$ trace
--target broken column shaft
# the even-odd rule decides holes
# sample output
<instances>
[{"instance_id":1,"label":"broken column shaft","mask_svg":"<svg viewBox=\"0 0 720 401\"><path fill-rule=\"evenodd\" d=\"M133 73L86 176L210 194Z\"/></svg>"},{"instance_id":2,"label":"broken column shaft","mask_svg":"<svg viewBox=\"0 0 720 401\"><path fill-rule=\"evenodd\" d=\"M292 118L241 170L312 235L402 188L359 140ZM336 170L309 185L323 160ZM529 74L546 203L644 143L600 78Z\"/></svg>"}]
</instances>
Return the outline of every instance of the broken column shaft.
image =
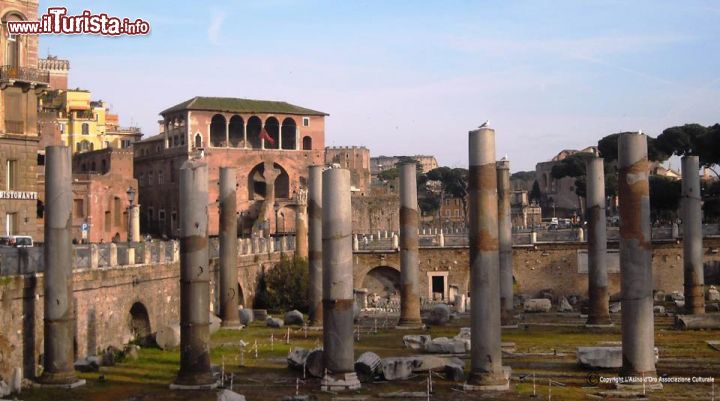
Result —
<instances>
[{"instance_id":1,"label":"broken column shaft","mask_svg":"<svg viewBox=\"0 0 720 401\"><path fill-rule=\"evenodd\" d=\"M699 175L699 156L684 156L682 160L682 202L681 206L683 229L684 290L685 296L685 309L687 314L705 314L704 287L703 254L702 220L700 184Z\"/></svg>"},{"instance_id":2,"label":"broken column shaft","mask_svg":"<svg viewBox=\"0 0 720 401\"><path fill-rule=\"evenodd\" d=\"M237 257L237 210L236 191L237 185L235 168L220 167L220 191L219 195L220 209L220 294L220 316L223 327L236 327L240 325L239 317Z\"/></svg>"},{"instance_id":3,"label":"broken column shaft","mask_svg":"<svg viewBox=\"0 0 720 401\"><path fill-rule=\"evenodd\" d=\"M71 386L78 383L74 369L74 353L73 347L75 326L73 290L71 228L72 183L71 172L71 153L69 148L64 146L50 146L46 148L45 183L46 202L44 234L44 314L44 370L38 382L48 385L64 385Z\"/></svg>"},{"instance_id":4,"label":"broken column shaft","mask_svg":"<svg viewBox=\"0 0 720 401\"><path fill-rule=\"evenodd\" d=\"M211 371L209 350L209 282L210 274L208 252L208 184L207 165L203 162L191 160L184 163L180 170L179 190L180 234L180 325L181 332L180 347L180 368L177 378L171 388L190 389L214 387L216 384Z\"/></svg>"},{"instance_id":5,"label":"broken column shaft","mask_svg":"<svg viewBox=\"0 0 720 401\"><path fill-rule=\"evenodd\" d=\"M588 280L589 308L587 325L610 325L607 262L607 242L606 219L605 192L604 167L602 158L593 158L586 161L586 191L588 234Z\"/></svg>"},{"instance_id":6,"label":"broken column shaft","mask_svg":"<svg viewBox=\"0 0 720 401\"><path fill-rule=\"evenodd\" d=\"M499 252L501 323L504 325L511 326L516 324L513 314L513 276L512 253L512 228L510 198L511 194L510 189L510 170L509 161L503 160L496 163L498 204Z\"/></svg>"},{"instance_id":7,"label":"broken column shaft","mask_svg":"<svg viewBox=\"0 0 720 401\"><path fill-rule=\"evenodd\" d=\"M493 129L484 127L469 132L469 174L468 178L469 214L470 231L469 235L471 299L471 370L466 387L470 389L508 389L508 381L504 378L501 355L500 283L499 276L498 207L497 184L495 157L495 133Z\"/></svg>"},{"instance_id":8,"label":"broken column shaft","mask_svg":"<svg viewBox=\"0 0 720 401\"><path fill-rule=\"evenodd\" d=\"M307 195L304 189L298 192L297 198L295 226L296 228L296 236L295 253L297 257L307 260L309 255L308 240L308 226L307 203Z\"/></svg>"},{"instance_id":9,"label":"broken column shaft","mask_svg":"<svg viewBox=\"0 0 720 401\"><path fill-rule=\"evenodd\" d=\"M649 166L647 154L647 137L640 133L624 133L619 136L618 149L618 164L619 172L618 181L620 216L620 248L622 359L621 375L628 377L655 376L653 297L653 284L651 264L651 241L649 183Z\"/></svg>"},{"instance_id":10,"label":"broken column shaft","mask_svg":"<svg viewBox=\"0 0 720 401\"><path fill-rule=\"evenodd\" d=\"M322 291L323 281L322 262L323 264L322 243L322 172L323 166L309 166L308 189L308 218L309 222L308 233L308 255L309 277L309 320L311 326L322 326L323 319L322 302L323 296Z\"/></svg>"},{"instance_id":11,"label":"broken column shaft","mask_svg":"<svg viewBox=\"0 0 720 401\"><path fill-rule=\"evenodd\" d=\"M401 261L400 282L401 287L400 296L400 312L399 327L421 327L420 305L418 275L418 242L418 223L419 219L417 207L417 193L416 162L412 161L399 164L400 192L400 257Z\"/></svg>"},{"instance_id":12,"label":"broken column shaft","mask_svg":"<svg viewBox=\"0 0 720 401\"><path fill-rule=\"evenodd\" d=\"M341 390L359 388L360 384L354 371L353 326L353 256L351 243L352 227L350 180L349 169L329 169L323 172L322 179L323 214L322 225L323 257L323 339L325 368L327 373L322 380L322 390Z\"/></svg>"}]
</instances>

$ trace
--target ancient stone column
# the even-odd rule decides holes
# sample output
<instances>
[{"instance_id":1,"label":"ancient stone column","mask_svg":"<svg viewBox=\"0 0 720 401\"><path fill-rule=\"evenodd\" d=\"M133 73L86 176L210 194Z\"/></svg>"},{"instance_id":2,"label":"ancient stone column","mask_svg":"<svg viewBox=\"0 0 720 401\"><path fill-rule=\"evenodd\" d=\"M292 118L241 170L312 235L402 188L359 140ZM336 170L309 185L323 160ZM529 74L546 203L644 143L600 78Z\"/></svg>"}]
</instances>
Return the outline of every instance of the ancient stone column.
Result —
<instances>
[{"instance_id":1,"label":"ancient stone column","mask_svg":"<svg viewBox=\"0 0 720 401\"><path fill-rule=\"evenodd\" d=\"M321 383L322 389L328 391L354 389L361 387L354 369L353 328L353 306L354 302L353 287L353 266L351 242L352 228L352 217L350 185L351 181L348 169L328 169L322 175L323 218L322 223L323 263L323 339L325 368L327 372Z\"/></svg>"},{"instance_id":2,"label":"ancient stone column","mask_svg":"<svg viewBox=\"0 0 720 401\"><path fill-rule=\"evenodd\" d=\"M653 294L653 284L651 264L651 240L649 186L649 165L647 155L647 137L640 133L625 133L620 135L618 145L620 228L621 309L622 347L622 361L621 376L655 376Z\"/></svg>"},{"instance_id":3,"label":"ancient stone column","mask_svg":"<svg viewBox=\"0 0 720 401\"><path fill-rule=\"evenodd\" d=\"M466 388L472 390L503 390L509 388L509 382L504 378L501 356L500 284L499 275L498 204L496 167L495 160L495 130L483 127L469 132L469 166L468 189L469 203L468 207L470 228L469 239L470 265L470 295L472 300L471 317L471 369Z\"/></svg>"},{"instance_id":4,"label":"ancient stone column","mask_svg":"<svg viewBox=\"0 0 720 401\"><path fill-rule=\"evenodd\" d=\"M399 165L400 191L400 236L399 240L401 269L400 274L400 316L398 328L417 328L422 326L420 313L419 284L418 276L419 254L418 224L419 220L417 194L416 163L412 162L404 162Z\"/></svg>"},{"instance_id":5,"label":"ancient stone column","mask_svg":"<svg viewBox=\"0 0 720 401\"><path fill-rule=\"evenodd\" d=\"M586 325L610 325L607 263L607 240L605 194L605 187L603 158L593 158L586 161L586 195L588 230L588 280L589 310Z\"/></svg>"},{"instance_id":6,"label":"ancient stone column","mask_svg":"<svg viewBox=\"0 0 720 401\"><path fill-rule=\"evenodd\" d=\"M46 153L45 197L46 201L44 235L45 240L43 249L44 255L44 369L39 381L42 385L53 385L73 387L85 383L75 377L73 340L75 328L73 289L71 223L72 189L71 166L71 150L64 146L47 146Z\"/></svg>"},{"instance_id":7,"label":"ancient stone column","mask_svg":"<svg viewBox=\"0 0 720 401\"><path fill-rule=\"evenodd\" d=\"M210 363L209 334L209 284L210 274L208 252L208 180L207 165L200 161L191 160L184 163L180 169L179 185L180 237L180 328L181 332L180 347L180 371L171 389L215 388L217 384L212 375Z\"/></svg>"},{"instance_id":8,"label":"ancient stone column","mask_svg":"<svg viewBox=\"0 0 720 401\"><path fill-rule=\"evenodd\" d=\"M507 326L515 325L513 313L513 276L512 253L512 228L510 198L511 194L510 181L510 170L509 161L502 160L496 163L497 181L498 207L499 247L500 289L501 319L502 325Z\"/></svg>"},{"instance_id":9,"label":"ancient stone column","mask_svg":"<svg viewBox=\"0 0 720 401\"><path fill-rule=\"evenodd\" d=\"M322 211L322 174L323 166L318 165L309 167L308 187L308 208L309 228L308 232L309 244L308 259L309 273L309 320L311 326L322 326L323 318L322 300L323 296L322 292L323 286L323 268Z\"/></svg>"},{"instance_id":10,"label":"ancient stone column","mask_svg":"<svg viewBox=\"0 0 720 401\"><path fill-rule=\"evenodd\" d=\"M297 208L296 211L296 246L295 253L297 257L307 260L309 255L308 240L308 226L307 203L307 199L308 195L306 189L300 189L297 194L296 199Z\"/></svg>"},{"instance_id":11,"label":"ancient stone column","mask_svg":"<svg viewBox=\"0 0 720 401\"><path fill-rule=\"evenodd\" d=\"M223 327L235 327L240 326L238 304L238 268L237 258L238 254L237 245L237 209L236 192L237 184L235 168L221 167L219 179L220 234L219 243L220 281L219 285L220 291L220 316Z\"/></svg>"},{"instance_id":12,"label":"ancient stone column","mask_svg":"<svg viewBox=\"0 0 720 401\"><path fill-rule=\"evenodd\" d=\"M703 256L703 249L701 199L699 173L699 156L684 156L682 160L682 202L681 207L683 227L683 248L685 307L686 313L693 314L705 314Z\"/></svg>"}]
</instances>

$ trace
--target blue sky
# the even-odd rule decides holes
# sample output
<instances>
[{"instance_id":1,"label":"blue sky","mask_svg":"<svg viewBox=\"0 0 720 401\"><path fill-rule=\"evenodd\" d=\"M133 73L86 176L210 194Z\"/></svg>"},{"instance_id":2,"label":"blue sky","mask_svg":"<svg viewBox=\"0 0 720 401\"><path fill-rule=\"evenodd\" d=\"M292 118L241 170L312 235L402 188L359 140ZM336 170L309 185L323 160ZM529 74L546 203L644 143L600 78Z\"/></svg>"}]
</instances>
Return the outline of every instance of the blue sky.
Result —
<instances>
[{"instance_id":1,"label":"blue sky","mask_svg":"<svg viewBox=\"0 0 720 401\"><path fill-rule=\"evenodd\" d=\"M467 164L467 131L489 119L497 134L498 159L507 153L513 171L533 169L536 162L551 159L559 150L594 145L600 137L615 132L640 129L654 136L667 127L692 122L712 124L720 121L720 4L716 1L390 1L326 1L254 0L232 1L78 1L54 2L40 0L40 14L49 6L67 6L72 15L86 9L132 19L143 18L151 23L151 34L144 37L41 36L40 55L53 54L71 61L70 86L92 90L95 99L108 100L124 125L138 124L146 135L155 135L159 111L194 96L227 96L286 101L329 113L326 128L326 145L363 145L370 148L371 156L397 154L434 154L442 165L463 166Z\"/></svg>"}]
</instances>

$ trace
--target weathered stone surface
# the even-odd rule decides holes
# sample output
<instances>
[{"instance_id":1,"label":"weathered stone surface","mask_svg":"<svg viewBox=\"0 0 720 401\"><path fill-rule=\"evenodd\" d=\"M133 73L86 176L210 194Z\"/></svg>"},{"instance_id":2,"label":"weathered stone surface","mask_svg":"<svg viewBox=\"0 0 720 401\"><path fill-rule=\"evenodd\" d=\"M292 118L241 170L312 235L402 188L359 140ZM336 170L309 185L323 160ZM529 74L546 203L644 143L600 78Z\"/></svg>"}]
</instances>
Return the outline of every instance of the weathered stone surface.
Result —
<instances>
[{"instance_id":1,"label":"weathered stone surface","mask_svg":"<svg viewBox=\"0 0 720 401\"><path fill-rule=\"evenodd\" d=\"M568 298L562 297L559 304L558 309L559 312L571 312L573 311L573 307L572 307L567 299Z\"/></svg>"},{"instance_id":2,"label":"weathered stone surface","mask_svg":"<svg viewBox=\"0 0 720 401\"><path fill-rule=\"evenodd\" d=\"M252 309L241 309L240 312L240 320L241 324L246 326L250 324L254 319L254 313Z\"/></svg>"},{"instance_id":3,"label":"weathered stone surface","mask_svg":"<svg viewBox=\"0 0 720 401\"><path fill-rule=\"evenodd\" d=\"M306 368L307 374L312 377L321 378L324 376L324 369L325 369L323 357L323 351L320 349L315 349L310 352L306 359Z\"/></svg>"},{"instance_id":4,"label":"weathered stone surface","mask_svg":"<svg viewBox=\"0 0 720 401\"><path fill-rule=\"evenodd\" d=\"M609 347L578 347L577 352L577 360L580 365L584 367L595 368L618 368L622 367L622 346L611 346ZM655 346L655 360L658 361L658 350Z\"/></svg>"},{"instance_id":5,"label":"weathered stone surface","mask_svg":"<svg viewBox=\"0 0 720 401\"><path fill-rule=\"evenodd\" d=\"M122 352L114 346L110 346L105 349L102 355L101 362L102 366L114 366L118 360L122 358Z\"/></svg>"},{"instance_id":6,"label":"weathered stone surface","mask_svg":"<svg viewBox=\"0 0 720 401\"><path fill-rule=\"evenodd\" d=\"M284 317L284 324L287 325L303 325L304 323L304 318L302 313L297 310L294 310L287 312Z\"/></svg>"},{"instance_id":7,"label":"weathered stone surface","mask_svg":"<svg viewBox=\"0 0 720 401\"><path fill-rule=\"evenodd\" d=\"M90 372L95 372L99 371L100 362L98 357L89 357L88 358L76 361L74 365L75 370L85 373Z\"/></svg>"},{"instance_id":8,"label":"weathered stone surface","mask_svg":"<svg viewBox=\"0 0 720 401\"><path fill-rule=\"evenodd\" d=\"M220 390L217 395L217 401L246 401L246 400L245 396L239 394L229 390L226 389Z\"/></svg>"},{"instance_id":9,"label":"weathered stone surface","mask_svg":"<svg viewBox=\"0 0 720 401\"><path fill-rule=\"evenodd\" d=\"M552 305L550 299L544 298L537 298L533 299L530 299L524 302L524 311L532 313L539 312L549 312Z\"/></svg>"},{"instance_id":10,"label":"weathered stone surface","mask_svg":"<svg viewBox=\"0 0 720 401\"><path fill-rule=\"evenodd\" d=\"M653 308L653 312L658 314L662 314L665 313L665 307L661 305L655 305Z\"/></svg>"},{"instance_id":11,"label":"weathered stone surface","mask_svg":"<svg viewBox=\"0 0 720 401\"><path fill-rule=\"evenodd\" d=\"M621 303L619 302L614 303L610 304L609 308L609 312L612 313L619 313L621 310Z\"/></svg>"},{"instance_id":12,"label":"weathered stone surface","mask_svg":"<svg viewBox=\"0 0 720 401\"><path fill-rule=\"evenodd\" d=\"M261 321L262 321L266 320L268 316L267 311L266 309L253 309L254 320L255 319Z\"/></svg>"},{"instance_id":13,"label":"weathered stone surface","mask_svg":"<svg viewBox=\"0 0 720 401\"><path fill-rule=\"evenodd\" d=\"M307 358L310 352L311 351L303 348L295 348L290 351L287 357L288 367L294 369L298 369L302 371L304 368Z\"/></svg>"},{"instance_id":14,"label":"weathered stone surface","mask_svg":"<svg viewBox=\"0 0 720 401\"><path fill-rule=\"evenodd\" d=\"M213 313L210 313L209 316L210 324L209 328L211 336L213 334L214 334L220 329L222 321L218 316Z\"/></svg>"},{"instance_id":15,"label":"weathered stone surface","mask_svg":"<svg viewBox=\"0 0 720 401\"><path fill-rule=\"evenodd\" d=\"M274 328L280 328L284 326L284 321L278 318L268 317L266 321L266 326Z\"/></svg>"},{"instance_id":16,"label":"weathered stone surface","mask_svg":"<svg viewBox=\"0 0 720 401\"><path fill-rule=\"evenodd\" d=\"M22 386L23 376L21 368L17 367L13 371L12 377L9 384L10 390L11 393L15 393L19 394L22 390Z\"/></svg>"},{"instance_id":17,"label":"weathered stone surface","mask_svg":"<svg viewBox=\"0 0 720 401\"><path fill-rule=\"evenodd\" d=\"M11 390L9 385L2 380L0 380L0 397L3 397L11 394Z\"/></svg>"},{"instance_id":18,"label":"weathered stone surface","mask_svg":"<svg viewBox=\"0 0 720 401\"><path fill-rule=\"evenodd\" d=\"M450 339L446 337L437 337L439 338L432 339L426 346L425 350L430 353L462 353L466 352L468 345L469 340Z\"/></svg>"},{"instance_id":19,"label":"weathered stone surface","mask_svg":"<svg viewBox=\"0 0 720 401\"><path fill-rule=\"evenodd\" d=\"M439 304L435 305L431 311L428 321L429 325L441 326L446 325L450 319L451 310L449 306L445 304Z\"/></svg>"},{"instance_id":20,"label":"weathered stone surface","mask_svg":"<svg viewBox=\"0 0 720 401\"><path fill-rule=\"evenodd\" d=\"M460 358L454 357L446 357L430 355L418 355L416 356L408 357L414 360L413 365L413 372L426 372L430 370L437 371L443 369L448 364L456 364L464 367L464 362Z\"/></svg>"},{"instance_id":21,"label":"weathered stone surface","mask_svg":"<svg viewBox=\"0 0 720 401\"><path fill-rule=\"evenodd\" d=\"M683 296L685 295L678 291L674 291L671 293L666 295L666 301L684 301L685 297Z\"/></svg>"},{"instance_id":22,"label":"weathered stone surface","mask_svg":"<svg viewBox=\"0 0 720 401\"><path fill-rule=\"evenodd\" d=\"M661 303L665 301L665 297L666 295L665 291L659 290L655 290L653 293L653 298L654 302L659 303Z\"/></svg>"},{"instance_id":23,"label":"weathered stone surface","mask_svg":"<svg viewBox=\"0 0 720 401\"><path fill-rule=\"evenodd\" d=\"M417 350L425 349L426 344L431 341L431 335L405 335L403 338L403 343L406 348Z\"/></svg>"},{"instance_id":24,"label":"weathered stone surface","mask_svg":"<svg viewBox=\"0 0 720 401\"><path fill-rule=\"evenodd\" d=\"M707 291L706 298L707 301L711 301L712 302L716 301L720 301L720 293L715 286L710 286Z\"/></svg>"},{"instance_id":25,"label":"weathered stone surface","mask_svg":"<svg viewBox=\"0 0 720 401\"><path fill-rule=\"evenodd\" d=\"M555 292L553 289L547 288L549 289L544 289L539 292L537 298L543 298L547 299L551 301L555 298Z\"/></svg>"},{"instance_id":26,"label":"weathered stone surface","mask_svg":"<svg viewBox=\"0 0 720 401\"><path fill-rule=\"evenodd\" d=\"M455 296L455 311L458 313L465 313L466 311L466 298L465 294L459 294Z\"/></svg>"},{"instance_id":27,"label":"weathered stone surface","mask_svg":"<svg viewBox=\"0 0 720 401\"><path fill-rule=\"evenodd\" d=\"M355 372L356 372L361 383L372 382L375 377L381 372L381 366L382 360L378 355L372 352L364 352L357 360L354 365Z\"/></svg>"},{"instance_id":28,"label":"weathered stone surface","mask_svg":"<svg viewBox=\"0 0 720 401\"><path fill-rule=\"evenodd\" d=\"M382 373L384 378L389 381L400 380L405 380L412 374L413 370L414 360L410 358L392 357L382 359L381 366Z\"/></svg>"},{"instance_id":29,"label":"weathered stone surface","mask_svg":"<svg viewBox=\"0 0 720 401\"><path fill-rule=\"evenodd\" d=\"M175 348L179 347L180 343L180 329L179 324L173 324L169 325L160 326L157 331L155 339L157 344L161 349L166 350Z\"/></svg>"},{"instance_id":30,"label":"weathered stone surface","mask_svg":"<svg viewBox=\"0 0 720 401\"><path fill-rule=\"evenodd\" d=\"M140 348L138 345L130 344L125 347L124 351L125 358L129 359L130 360L137 360L139 356L139 352Z\"/></svg>"},{"instance_id":31,"label":"weathered stone surface","mask_svg":"<svg viewBox=\"0 0 720 401\"><path fill-rule=\"evenodd\" d=\"M464 366L459 364L453 363L449 363L444 366L444 373L447 380L458 382L461 382L465 380Z\"/></svg>"}]
</instances>

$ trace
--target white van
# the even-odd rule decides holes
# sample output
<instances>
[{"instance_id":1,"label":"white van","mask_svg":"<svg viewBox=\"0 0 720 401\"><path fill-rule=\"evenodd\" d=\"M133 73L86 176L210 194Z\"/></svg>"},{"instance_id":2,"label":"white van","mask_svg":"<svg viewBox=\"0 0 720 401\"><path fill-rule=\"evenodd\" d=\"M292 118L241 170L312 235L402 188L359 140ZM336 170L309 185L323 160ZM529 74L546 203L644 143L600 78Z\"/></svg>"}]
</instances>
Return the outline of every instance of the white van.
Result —
<instances>
[{"instance_id":1,"label":"white van","mask_svg":"<svg viewBox=\"0 0 720 401\"><path fill-rule=\"evenodd\" d=\"M33 247L34 243L32 237L28 236L16 235L11 236L4 236L0 237L0 246L16 247L19 248Z\"/></svg>"}]
</instances>

